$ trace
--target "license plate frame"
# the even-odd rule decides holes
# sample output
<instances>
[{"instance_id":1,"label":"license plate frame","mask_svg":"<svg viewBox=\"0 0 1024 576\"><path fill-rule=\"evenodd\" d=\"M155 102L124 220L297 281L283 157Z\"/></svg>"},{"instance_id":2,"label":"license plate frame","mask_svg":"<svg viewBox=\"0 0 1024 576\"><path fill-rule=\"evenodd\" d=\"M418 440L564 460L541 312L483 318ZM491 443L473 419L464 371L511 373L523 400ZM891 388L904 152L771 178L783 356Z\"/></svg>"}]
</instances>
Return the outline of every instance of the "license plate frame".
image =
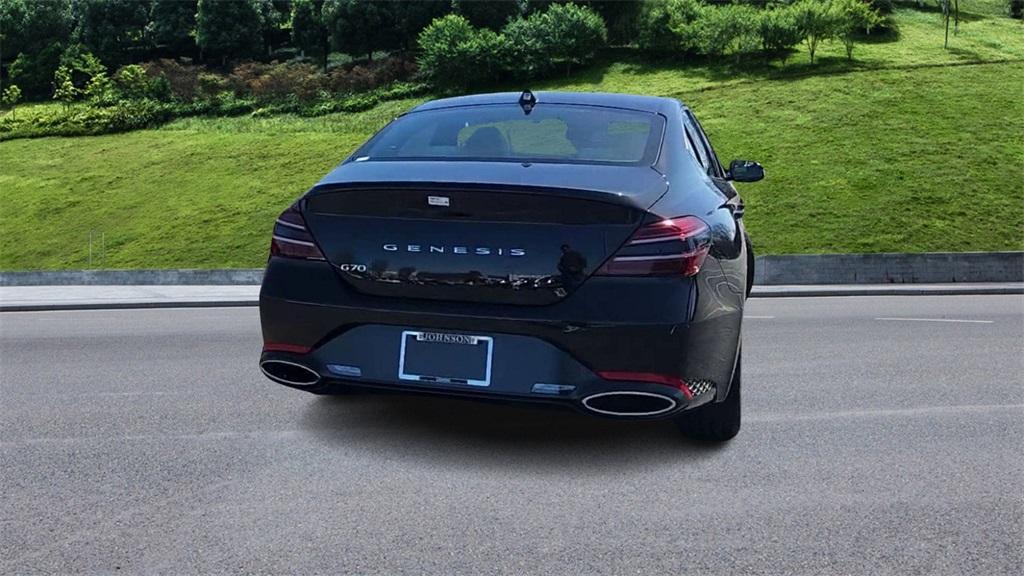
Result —
<instances>
[{"instance_id":1,"label":"license plate frame","mask_svg":"<svg viewBox=\"0 0 1024 576\"><path fill-rule=\"evenodd\" d=\"M433 383L463 385L479 387L489 387L491 382L494 344L493 337L478 335L447 333L418 330L402 330L401 337L398 372L399 379L405 381L413 381L421 383ZM442 346L473 346L486 345L486 350L483 378L467 377L451 374L420 374L407 370L407 353L409 349L408 344L410 337L416 339L417 344L422 344Z\"/></svg>"}]
</instances>

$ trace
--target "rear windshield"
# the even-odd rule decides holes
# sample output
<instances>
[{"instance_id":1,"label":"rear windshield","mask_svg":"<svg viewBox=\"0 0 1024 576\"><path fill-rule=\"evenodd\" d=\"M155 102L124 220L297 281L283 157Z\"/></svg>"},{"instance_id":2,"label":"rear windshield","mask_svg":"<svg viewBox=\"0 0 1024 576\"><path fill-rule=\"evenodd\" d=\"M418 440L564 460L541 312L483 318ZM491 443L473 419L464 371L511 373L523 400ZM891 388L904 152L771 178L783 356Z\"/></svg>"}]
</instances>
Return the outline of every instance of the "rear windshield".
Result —
<instances>
[{"instance_id":1,"label":"rear windshield","mask_svg":"<svg viewBox=\"0 0 1024 576\"><path fill-rule=\"evenodd\" d=\"M540 104L527 116L518 104L471 106L416 112L397 119L354 154L354 161L381 160L459 160L620 164L652 164L656 159L664 124L661 116L646 112L589 106Z\"/></svg>"}]
</instances>

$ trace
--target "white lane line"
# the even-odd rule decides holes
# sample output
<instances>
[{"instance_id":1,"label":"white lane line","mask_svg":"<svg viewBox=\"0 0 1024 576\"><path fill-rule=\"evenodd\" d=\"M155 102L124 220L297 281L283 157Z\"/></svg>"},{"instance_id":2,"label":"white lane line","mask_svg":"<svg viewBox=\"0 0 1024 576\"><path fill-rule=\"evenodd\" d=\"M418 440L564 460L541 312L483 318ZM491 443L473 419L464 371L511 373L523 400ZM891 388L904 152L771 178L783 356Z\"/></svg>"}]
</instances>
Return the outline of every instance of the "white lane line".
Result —
<instances>
[{"instance_id":1,"label":"white lane line","mask_svg":"<svg viewBox=\"0 0 1024 576\"><path fill-rule=\"evenodd\" d=\"M987 320L955 319L937 318L912 318L890 317L879 317L874 320L883 321L898 321L921 322L936 322L959 323L970 323L991 324L995 321Z\"/></svg>"},{"instance_id":2,"label":"white lane line","mask_svg":"<svg viewBox=\"0 0 1024 576\"><path fill-rule=\"evenodd\" d=\"M744 315L744 319L775 319L775 316Z\"/></svg>"}]
</instances>

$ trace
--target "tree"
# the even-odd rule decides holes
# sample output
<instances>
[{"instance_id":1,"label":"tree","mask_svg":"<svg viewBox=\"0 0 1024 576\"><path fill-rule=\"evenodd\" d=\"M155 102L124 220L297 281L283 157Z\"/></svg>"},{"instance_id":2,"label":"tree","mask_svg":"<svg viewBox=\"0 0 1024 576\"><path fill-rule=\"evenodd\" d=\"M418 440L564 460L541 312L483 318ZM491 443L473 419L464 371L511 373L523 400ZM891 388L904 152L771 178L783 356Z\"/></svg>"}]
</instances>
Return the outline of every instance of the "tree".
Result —
<instances>
[{"instance_id":1,"label":"tree","mask_svg":"<svg viewBox=\"0 0 1024 576\"><path fill-rule=\"evenodd\" d=\"M21 91L17 85L12 84L7 86L7 88L3 90L2 96L0 96L0 100L5 107L10 107L12 120L16 118L16 106L22 96Z\"/></svg>"},{"instance_id":2,"label":"tree","mask_svg":"<svg viewBox=\"0 0 1024 576\"><path fill-rule=\"evenodd\" d=\"M52 0L45 2L35 2L31 0L0 0L0 62L10 63L9 71L12 80L16 82L27 97L46 97L51 91L51 83L60 61L60 56L66 46L73 27L71 0Z\"/></svg>"},{"instance_id":3,"label":"tree","mask_svg":"<svg viewBox=\"0 0 1024 576\"><path fill-rule=\"evenodd\" d=\"M195 36L197 5L197 0L154 0L150 15L150 21L147 27L147 32L153 44L167 55L175 56L192 55L195 50Z\"/></svg>"},{"instance_id":4,"label":"tree","mask_svg":"<svg viewBox=\"0 0 1024 576\"><path fill-rule=\"evenodd\" d=\"M772 55L781 55L784 63L787 57L789 49L797 45L803 39L803 33L797 24L795 12L789 6L779 6L765 9L761 14L757 22L761 39L761 44L767 59Z\"/></svg>"},{"instance_id":5,"label":"tree","mask_svg":"<svg viewBox=\"0 0 1024 576\"><path fill-rule=\"evenodd\" d=\"M392 7L398 47L404 50L409 50L415 48L419 33L435 19L443 16L451 12L452 6L451 0L418 0L414 2L398 2Z\"/></svg>"},{"instance_id":6,"label":"tree","mask_svg":"<svg viewBox=\"0 0 1024 576\"><path fill-rule=\"evenodd\" d=\"M316 58L326 73L330 48L330 32L324 17L324 0L295 0L292 5L292 39L296 47L303 51L307 55Z\"/></svg>"},{"instance_id":7,"label":"tree","mask_svg":"<svg viewBox=\"0 0 1024 576\"><path fill-rule=\"evenodd\" d=\"M678 54L699 51L699 30L697 22L700 16L703 6L699 0L668 0L647 2L639 20L638 43L642 49L657 52Z\"/></svg>"},{"instance_id":8,"label":"tree","mask_svg":"<svg viewBox=\"0 0 1024 576\"><path fill-rule=\"evenodd\" d=\"M497 31L509 22L524 14L524 6L535 6L543 8L544 1L522 2L518 0L452 0L452 6L454 13L462 15L473 26L486 28Z\"/></svg>"},{"instance_id":9,"label":"tree","mask_svg":"<svg viewBox=\"0 0 1024 576\"><path fill-rule=\"evenodd\" d=\"M959 4L958 0L938 0L942 11L945 31L944 44L944 48L948 49L949 29L951 16L954 20L954 35L958 35L959 21Z\"/></svg>"},{"instance_id":10,"label":"tree","mask_svg":"<svg viewBox=\"0 0 1024 576\"><path fill-rule=\"evenodd\" d=\"M709 56L719 56L729 52L735 53L738 62L742 53L756 50L759 39L758 24L759 11L753 7L745 5L730 4L721 6L704 6L697 21L698 35L703 53Z\"/></svg>"},{"instance_id":11,"label":"tree","mask_svg":"<svg viewBox=\"0 0 1024 576\"><path fill-rule=\"evenodd\" d=\"M852 60L852 54L856 37L860 34L869 30L880 22L880 16L870 5L863 0L836 0L835 9L838 13L837 32L844 45L848 58Z\"/></svg>"},{"instance_id":12,"label":"tree","mask_svg":"<svg viewBox=\"0 0 1024 576\"><path fill-rule=\"evenodd\" d=\"M1007 12L1011 18L1020 19L1024 18L1024 0L1007 0Z\"/></svg>"},{"instance_id":13,"label":"tree","mask_svg":"<svg viewBox=\"0 0 1024 576\"><path fill-rule=\"evenodd\" d=\"M631 43L636 37L644 2L637 0L589 0L585 4L596 11L603 19L608 30L609 41L615 45Z\"/></svg>"},{"instance_id":14,"label":"tree","mask_svg":"<svg viewBox=\"0 0 1024 576\"><path fill-rule=\"evenodd\" d=\"M263 34L264 22L261 2L257 0L198 0L196 23L196 40L204 56L220 57L222 64L226 64L229 58L250 58L260 55L263 44Z\"/></svg>"},{"instance_id":15,"label":"tree","mask_svg":"<svg viewBox=\"0 0 1024 576\"><path fill-rule=\"evenodd\" d=\"M813 64L817 48L822 41L835 37L837 32L837 12L833 10L831 4L815 0L800 0L792 6L797 23L808 47L811 63Z\"/></svg>"},{"instance_id":16,"label":"tree","mask_svg":"<svg viewBox=\"0 0 1024 576\"><path fill-rule=\"evenodd\" d=\"M59 101L63 104L65 112L69 110L73 102L78 98L80 91L74 84L71 78L72 74L70 68L63 65L56 70L54 78L54 91L53 98Z\"/></svg>"},{"instance_id":17,"label":"tree","mask_svg":"<svg viewBox=\"0 0 1024 576\"><path fill-rule=\"evenodd\" d=\"M75 33L76 39L103 61L111 64L115 64L143 59L148 48L146 31L152 0L77 0L73 5L74 13L77 23Z\"/></svg>"},{"instance_id":18,"label":"tree","mask_svg":"<svg viewBox=\"0 0 1024 576\"><path fill-rule=\"evenodd\" d=\"M326 0L324 6L326 17L331 34L333 48L355 57L364 55L371 61L374 51L394 49L399 46L396 36L396 26L395 9L398 3L378 2L371 0Z\"/></svg>"}]
</instances>

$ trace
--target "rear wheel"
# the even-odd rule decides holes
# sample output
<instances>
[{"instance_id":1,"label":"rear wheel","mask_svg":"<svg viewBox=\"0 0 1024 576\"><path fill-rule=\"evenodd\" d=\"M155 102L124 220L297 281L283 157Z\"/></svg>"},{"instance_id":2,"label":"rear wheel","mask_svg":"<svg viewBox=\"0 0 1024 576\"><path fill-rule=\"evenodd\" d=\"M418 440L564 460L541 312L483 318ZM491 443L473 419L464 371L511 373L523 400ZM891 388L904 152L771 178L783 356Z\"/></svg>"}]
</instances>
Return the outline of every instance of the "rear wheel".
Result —
<instances>
[{"instance_id":1,"label":"rear wheel","mask_svg":"<svg viewBox=\"0 0 1024 576\"><path fill-rule=\"evenodd\" d=\"M741 423L741 366L742 360L741 355L737 362L728 395L723 402L713 402L681 414L674 419L676 426L686 436L698 440L714 442L725 442L736 436L740 429Z\"/></svg>"}]
</instances>

